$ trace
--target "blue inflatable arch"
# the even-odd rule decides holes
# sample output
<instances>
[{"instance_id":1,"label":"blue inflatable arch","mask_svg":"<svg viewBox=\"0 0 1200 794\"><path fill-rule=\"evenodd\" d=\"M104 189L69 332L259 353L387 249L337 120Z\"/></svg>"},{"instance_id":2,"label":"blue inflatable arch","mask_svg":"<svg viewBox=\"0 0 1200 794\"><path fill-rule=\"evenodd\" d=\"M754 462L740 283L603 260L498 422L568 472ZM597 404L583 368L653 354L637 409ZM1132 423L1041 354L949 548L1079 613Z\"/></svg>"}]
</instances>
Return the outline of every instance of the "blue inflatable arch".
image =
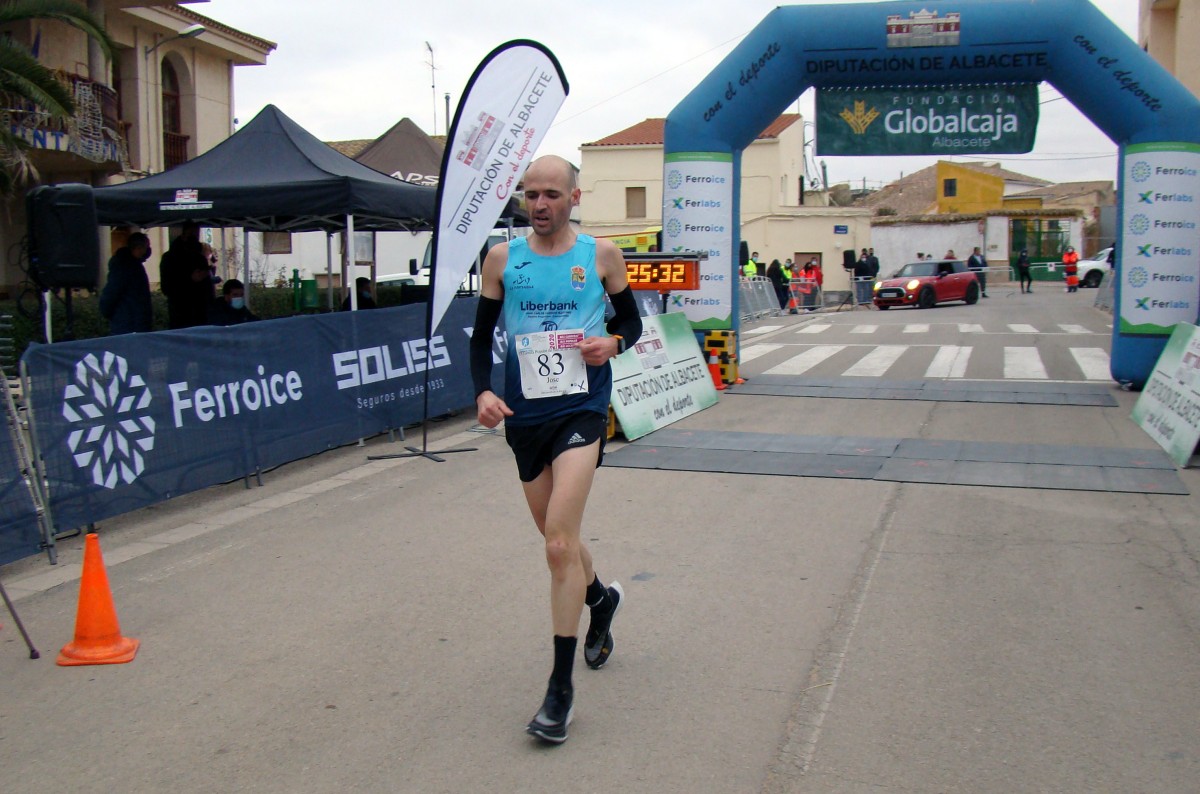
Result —
<instances>
[{"instance_id":1,"label":"blue inflatable arch","mask_svg":"<svg viewBox=\"0 0 1200 794\"><path fill-rule=\"evenodd\" d=\"M698 328L737 327L736 290L741 150L808 88L1049 82L1119 146L1116 300L1111 362L1112 378L1139 388L1145 383L1175 321L1197 322L1200 286L1200 101L1087 0L929 0L921 1L777 7L668 116L664 133L664 246L709 252L707 278L722 283L716 293L699 301L712 304L703 321L689 313ZM921 38L889 34L889 19L907 21L924 10L956 23L948 34Z\"/></svg>"}]
</instances>

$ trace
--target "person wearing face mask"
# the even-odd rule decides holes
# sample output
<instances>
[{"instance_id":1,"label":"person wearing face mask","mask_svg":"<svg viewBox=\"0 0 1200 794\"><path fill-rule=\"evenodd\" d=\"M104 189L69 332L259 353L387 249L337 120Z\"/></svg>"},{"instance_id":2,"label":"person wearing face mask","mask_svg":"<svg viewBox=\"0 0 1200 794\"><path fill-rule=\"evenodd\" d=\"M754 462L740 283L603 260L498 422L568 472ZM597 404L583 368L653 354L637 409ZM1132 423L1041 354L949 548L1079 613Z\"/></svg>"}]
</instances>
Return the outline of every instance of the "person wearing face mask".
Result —
<instances>
[{"instance_id":1,"label":"person wearing face mask","mask_svg":"<svg viewBox=\"0 0 1200 794\"><path fill-rule=\"evenodd\" d=\"M243 283L237 279L227 279L222 286L222 297L213 301L208 312L208 320L210 325L221 326L230 326L255 321L261 319L246 309L245 300L245 292Z\"/></svg>"},{"instance_id":2,"label":"person wearing face mask","mask_svg":"<svg viewBox=\"0 0 1200 794\"><path fill-rule=\"evenodd\" d=\"M358 294L358 301L357 306L358 310L373 309L379 308L378 307L371 293L371 282L369 278L363 277L358 277L355 283L355 287ZM341 307L342 311L351 311L351 300L348 294Z\"/></svg>"},{"instance_id":3,"label":"person wearing face mask","mask_svg":"<svg viewBox=\"0 0 1200 794\"><path fill-rule=\"evenodd\" d=\"M152 330L152 307L149 280L143 263L148 259L152 252L149 239L145 233L136 232L128 236L127 244L116 251L109 261L107 280L100 297L99 306L101 314L109 321L110 331L113 335L138 332L148 332Z\"/></svg>"}]
</instances>

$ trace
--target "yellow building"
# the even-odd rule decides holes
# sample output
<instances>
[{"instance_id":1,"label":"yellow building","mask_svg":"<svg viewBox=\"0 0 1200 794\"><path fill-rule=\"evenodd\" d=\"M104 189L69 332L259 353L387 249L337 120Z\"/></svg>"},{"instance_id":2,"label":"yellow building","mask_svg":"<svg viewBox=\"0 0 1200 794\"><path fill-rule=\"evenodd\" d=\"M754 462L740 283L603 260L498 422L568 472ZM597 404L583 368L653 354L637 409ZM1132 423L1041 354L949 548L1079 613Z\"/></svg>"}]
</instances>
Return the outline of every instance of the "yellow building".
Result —
<instances>
[{"instance_id":1,"label":"yellow building","mask_svg":"<svg viewBox=\"0 0 1200 794\"><path fill-rule=\"evenodd\" d=\"M83 33L62 22L43 20L5 26L0 32L35 52L40 62L55 71L72 90L77 106L76 117L66 125L50 124L30 108L0 106L4 122L20 130L32 147L31 158L41 184L80 182L100 187L160 172L209 150L231 134L233 121L233 71L236 66L264 64L275 44L201 15L182 4L134 0L86 0L87 9L101 20L118 47L110 64ZM0 251L8 251L27 234L23 194L6 202L0 217ZM0 292L11 294L26 277L13 256L0 260ZM154 250L166 251L166 230L150 231ZM113 242L101 236L101 261L107 258Z\"/></svg>"}]
</instances>

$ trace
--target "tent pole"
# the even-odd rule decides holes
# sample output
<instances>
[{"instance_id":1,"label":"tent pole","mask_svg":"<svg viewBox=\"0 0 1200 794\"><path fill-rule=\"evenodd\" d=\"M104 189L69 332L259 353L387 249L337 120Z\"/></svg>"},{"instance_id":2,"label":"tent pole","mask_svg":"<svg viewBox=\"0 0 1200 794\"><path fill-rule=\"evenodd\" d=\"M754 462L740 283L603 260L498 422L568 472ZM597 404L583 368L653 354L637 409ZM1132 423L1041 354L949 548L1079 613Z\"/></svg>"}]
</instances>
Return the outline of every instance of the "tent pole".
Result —
<instances>
[{"instance_id":1,"label":"tent pole","mask_svg":"<svg viewBox=\"0 0 1200 794\"><path fill-rule=\"evenodd\" d=\"M351 311L358 311L357 289L355 284L356 266L356 253L354 249L354 219L352 214L346 214L346 243L344 247L346 251L346 285L349 289Z\"/></svg>"},{"instance_id":2,"label":"tent pole","mask_svg":"<svg viewBox=\"0 0 1200 794\"><path fill-rule=\"evenodd\" d=\"M332 248L332 242L333 232L327 230L327 302L329 311L333 311L335 306L332 279L332 263L333 259Z\"/></svg>"},{"instance_id":3,"label":"tent pole","mask_svg":"<svg viewBox=\"0 0 1200 794\"><path fill-rule=\"evenodd\" d=\"M251 279L250 278L249 236L249 229L243 226L243 287L246 295L249 296Z\"/></svg>"}]
</instances>

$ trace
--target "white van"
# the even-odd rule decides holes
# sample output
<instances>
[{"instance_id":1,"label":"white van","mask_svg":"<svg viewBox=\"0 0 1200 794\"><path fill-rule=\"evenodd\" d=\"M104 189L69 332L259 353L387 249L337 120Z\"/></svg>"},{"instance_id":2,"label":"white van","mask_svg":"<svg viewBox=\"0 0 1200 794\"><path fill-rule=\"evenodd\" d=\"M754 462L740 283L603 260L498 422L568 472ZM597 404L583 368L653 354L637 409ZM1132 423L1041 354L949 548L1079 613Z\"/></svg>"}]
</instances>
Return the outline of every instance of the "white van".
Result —
<instances>
[{"instance_id":1,"label":"white van","mask_svg":"<svg viewBox=\"0 0 1200 794\"><path fill-rule=\"evenodd\" d=\"M488 237L480 254L476 259L470 271L459 287L459 294L475 294L479 291L482 262L482 258L496 245L517 237L528 236L529 227L515 227L510 230L506 228L495 229ZM410 260L409 275L401 274L378 278L378 284L400 284L407 283L419 285L429 285L430 267L433 254L433 238L431 237L425 249L422 263L418 269L416 259Z\"/></svg>"}]
</instances>

